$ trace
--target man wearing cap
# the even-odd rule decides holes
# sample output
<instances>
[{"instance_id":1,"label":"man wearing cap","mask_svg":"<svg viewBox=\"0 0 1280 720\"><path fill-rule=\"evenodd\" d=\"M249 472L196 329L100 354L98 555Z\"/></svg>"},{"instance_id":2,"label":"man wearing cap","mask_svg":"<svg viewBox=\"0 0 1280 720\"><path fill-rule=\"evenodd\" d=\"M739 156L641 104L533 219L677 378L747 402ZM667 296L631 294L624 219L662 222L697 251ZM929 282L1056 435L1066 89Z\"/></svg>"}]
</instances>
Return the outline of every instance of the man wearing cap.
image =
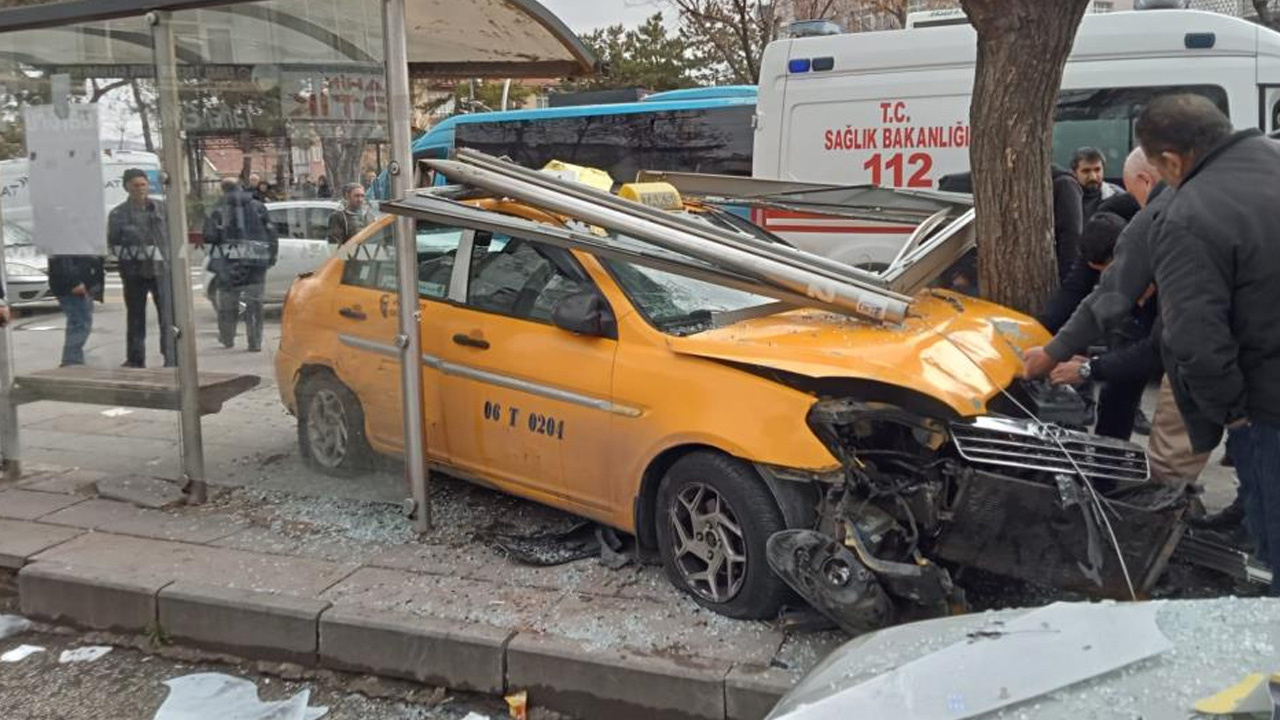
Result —
<instances>
[{"instance_id":1,"label":"man wearing cap","mask_svg":"<svg viewBox=\"0 0 1280 720\"><path fill-rule=\"evenodd\" d=\"M108 250L117 260L122 283L127 319L126 360L123 367L144 368L146 358L146 314L147 299L150 295L157 310L160 331L160 347L165 366L176 366L171 317L171 294L168 279L165 250L167 241L166 211L163 203L149 197L150 181L145 172L135 167L124 171L122 180L129 197L110 212L108 220Z\"/></svg>"}]
</instances>

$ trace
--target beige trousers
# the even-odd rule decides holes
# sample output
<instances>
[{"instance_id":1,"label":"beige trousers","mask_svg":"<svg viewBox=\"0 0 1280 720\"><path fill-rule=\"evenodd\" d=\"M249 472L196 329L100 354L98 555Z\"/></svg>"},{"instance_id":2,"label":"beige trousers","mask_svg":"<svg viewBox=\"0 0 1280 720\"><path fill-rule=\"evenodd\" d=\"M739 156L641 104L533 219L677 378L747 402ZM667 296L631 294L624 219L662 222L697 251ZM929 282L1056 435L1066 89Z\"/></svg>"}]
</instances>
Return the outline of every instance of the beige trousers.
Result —
<instances>
[{"instance_id":1,"label":"beige trousers","mask_svg":"<svg viewBox=\"0 0 1280 720\"><path fill-rule=\"evenodd\" d=\"M1158 483L1178 487L1183 487L1196 481L1208 462L1211 453L1197 453L1193 451L1184 421L1176 404L1167 375L1161 382L1157 403L1153 417L1148 452L1152 480Z\"/></svg>"}]
</instances>

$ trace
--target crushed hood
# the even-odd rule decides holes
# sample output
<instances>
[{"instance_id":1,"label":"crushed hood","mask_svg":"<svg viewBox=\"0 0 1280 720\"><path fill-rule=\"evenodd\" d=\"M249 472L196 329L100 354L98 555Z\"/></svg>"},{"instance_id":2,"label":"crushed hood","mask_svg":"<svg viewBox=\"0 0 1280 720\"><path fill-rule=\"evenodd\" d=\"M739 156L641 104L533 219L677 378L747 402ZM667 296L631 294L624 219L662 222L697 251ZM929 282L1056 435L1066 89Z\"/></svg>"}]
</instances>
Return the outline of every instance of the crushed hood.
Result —
<instances>
[{"instance_id":1,"label":"crushed hood","mask_svg":"<svg viewBox=\"0 0 1280 720\"><path fill-rule=\"evenodd\" d=\"M689 336L669 338L673 352L738 364L774 369L815 379L848 378L897 385L941 401L963 416L983 414L988 401L1011 383L1023 368L1022 353L1029 348L1045 344L1050 336L1036 321L1007 308L953 293L935 290L919 293L905 322L899 325L880 325L824 311L801 309L748 320Z\"/></svg>"}]
</instances>

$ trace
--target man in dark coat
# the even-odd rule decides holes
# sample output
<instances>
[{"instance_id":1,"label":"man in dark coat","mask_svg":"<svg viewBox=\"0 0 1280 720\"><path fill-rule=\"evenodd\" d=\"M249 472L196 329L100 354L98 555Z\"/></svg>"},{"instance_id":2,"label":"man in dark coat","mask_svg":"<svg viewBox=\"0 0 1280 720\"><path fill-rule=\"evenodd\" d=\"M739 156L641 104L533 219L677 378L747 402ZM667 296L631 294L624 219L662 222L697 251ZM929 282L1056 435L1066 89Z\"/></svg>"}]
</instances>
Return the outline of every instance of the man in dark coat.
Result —
<instances>
[{"instance_id":1,"label":"man in dark coat","mask_svg":"<svg viewBox=\"0 0 1280 720\"><path fill-rule=\"evenodd\" d=\"M1165 181L1178 191L1153 229L1154 268L1162 299L1164 364L1195 450L1211 452L1227 429L1229 448L1238 472L1247 525L1260 558L1273 569L1272 595L1280 596L1280 331L1280 165L1280 146L1253 130L1233 132L1229 119L1210 101L1196 94L1159 97L1146 107L1134 128L1140 144Z\"/></svg>"},{"instance_id":2,"label":"man in dark coat","mask_svg":"<svg viewBox=\"0 0 1280 720\"><path fill-rule=\"evenodd\" d=\"M108 251L118 262L118 271L122 281L127 320L126 357L124 367L145 368L147 297L151 297L157 312L160 334L160 344L165 366L176 366L176 356L174 352L171 313L172 304L166 259L167 233L166 211L163 202L149 198L150 180L142 169L130 168L123 173L123 182L129 198L111 210L108 219Z\"/></svg>"},{"instance_id":3,"label":"man in dark coat","mask_svg":"<svg viewBox=\"0 0 1280 720\"><path fill-rule=\"evenodd\" d=\"M84 348L92 330L94 301L103 299L104 281L103 258L95 255L51 255L48 261L48 274L50 291L57 299L66 319L66 324L61 362L62 367L85 364Z\"/></svg>"},{"instance_id":4,"label":"man in dark coat","mask_svg":"<svg viewBox=\"0 0 1280 720\"><path fill-rule=\"evenodd\" d=\"M222 181L224 195L208 216L204 228L204 240L210 259L209 269L214 273L217 284L215 299L218 313L219 340L224 347L233 348L240 307L243 301L247 349L251 352L260 352L263 333L263 295L267 270L275 264L278 254L278 238L265 206L240 186L234 177Z\"/></svg>"}]
</instances>

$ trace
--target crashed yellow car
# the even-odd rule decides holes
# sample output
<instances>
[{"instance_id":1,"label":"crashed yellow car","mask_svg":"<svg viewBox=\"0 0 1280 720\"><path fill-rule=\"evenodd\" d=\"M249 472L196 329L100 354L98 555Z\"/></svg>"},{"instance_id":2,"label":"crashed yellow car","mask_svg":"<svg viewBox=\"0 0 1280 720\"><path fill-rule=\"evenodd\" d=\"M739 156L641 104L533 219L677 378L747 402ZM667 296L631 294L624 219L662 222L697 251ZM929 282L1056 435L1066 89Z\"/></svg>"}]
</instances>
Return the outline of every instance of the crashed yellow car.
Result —
<instances>
[{"instance_id":1,"label":"crashed yellow car","mask_svg":"<svg viewBox=\"0 0 1280 720\"><path fill-rule=\"evenodd\" d=\"M708 608L736 618L771 618L795 592L851 632L878 627L904 616L943 613L963 602L952 575L964 566L1108 596L1141 592L1155 578L1174 538L1180 507L1149 486L1142 449L1052 424L1083 406L1071 391L1051 392L1019 381L1020 352L1048 338L1028 317L979 300L924 287L931 256L957 257L971 246L971 209L945 194L863 189L857 213L914 213L921 226L890 270L875 275L803 253L713 205L684 202L671 186L628 186L617 196L480 155L463 153L460 161L436 161L433 168L457 183L383 204L383 211L416 219L426 451L432 467L635 534L641 548L657 552L672 581ZM398 378L396 273L389 216L356 237L320 270L295 282L286 303L276 371L283 402L297 417L301 451L313 466L333 475L358 472L374 454L398 455L404 448Z\"/></svg>"}]
</instances>

